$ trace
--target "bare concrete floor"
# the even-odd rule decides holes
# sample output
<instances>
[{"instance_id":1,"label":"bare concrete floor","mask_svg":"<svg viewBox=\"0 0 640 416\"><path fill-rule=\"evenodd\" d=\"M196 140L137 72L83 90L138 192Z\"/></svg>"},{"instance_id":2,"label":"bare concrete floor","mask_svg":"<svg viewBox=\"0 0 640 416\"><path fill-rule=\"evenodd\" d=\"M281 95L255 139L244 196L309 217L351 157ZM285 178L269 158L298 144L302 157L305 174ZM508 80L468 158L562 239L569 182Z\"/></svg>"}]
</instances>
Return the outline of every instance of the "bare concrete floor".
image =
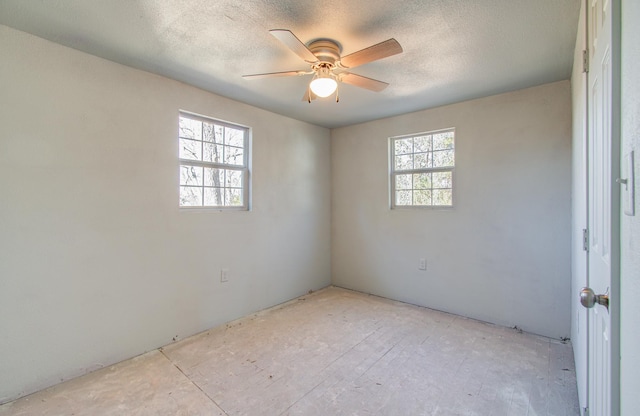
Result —
<instances>
[{"instance_id":1,"label":"bare concrete floor","mask_svg":"<svg viewBox=\"0 0 640 416\"><path fill-rule=\"evenodd\" d=\"M211 330L138 357L61 384L1 406L0 415L338 415L512 415L516 416L579 415L572 352L569 344L440 312L336 288L329 288Z\"/></svg>"}]
</instances>

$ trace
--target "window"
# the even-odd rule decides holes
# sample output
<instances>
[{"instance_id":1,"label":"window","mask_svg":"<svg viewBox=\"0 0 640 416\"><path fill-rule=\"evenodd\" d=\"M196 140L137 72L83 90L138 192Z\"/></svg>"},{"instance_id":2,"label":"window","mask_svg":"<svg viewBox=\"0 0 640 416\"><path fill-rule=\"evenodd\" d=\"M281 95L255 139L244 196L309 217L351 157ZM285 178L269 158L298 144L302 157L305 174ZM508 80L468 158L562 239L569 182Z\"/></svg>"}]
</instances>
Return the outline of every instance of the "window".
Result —
<instances>
[{"instance_id":1,"label":"window","mask_svg":"<svg viewBox=\"0 0 640 416\"><path fill-rule=\"evenodd\" d=\"M392 138L390 139L391 173L390 181L392 208L401 207L453 207L453 173L455 164L454 149L455 130L451 129Z\"/></svg>"},{"instance_id":2,"label":"window","mask_svg":"<svg viewBox=\"0 0 640 416\"><path fill-rule=\"evenodd\" d=\"M249 128L243 127L186 113L179 113L179 131L180 187L179 198L181 207L211 207L229 209L248 209L248 144Z\"/></svg>"}]
</instances>

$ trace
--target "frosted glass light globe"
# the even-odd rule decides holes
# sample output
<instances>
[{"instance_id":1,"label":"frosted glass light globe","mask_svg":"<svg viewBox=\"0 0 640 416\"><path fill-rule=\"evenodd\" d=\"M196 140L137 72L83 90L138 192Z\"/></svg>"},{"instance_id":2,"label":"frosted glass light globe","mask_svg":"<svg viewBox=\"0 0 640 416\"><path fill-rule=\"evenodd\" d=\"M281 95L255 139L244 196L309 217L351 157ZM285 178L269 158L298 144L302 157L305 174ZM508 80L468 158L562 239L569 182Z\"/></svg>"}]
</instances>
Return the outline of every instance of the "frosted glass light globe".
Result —
<instances>
[{"instance_id":1,"label":"frosted glass light globe","mask_svg":"<svg viewBox=\"0 0 640 416\"><path fill-rule=\"evenodd\" d=\"M334 93L337 87L337 82L333 78L327 77L320 77L315 79L310 83L310 87L312 91L316 96L324 98L329 96Z\"/></svg>"}]
</instances>

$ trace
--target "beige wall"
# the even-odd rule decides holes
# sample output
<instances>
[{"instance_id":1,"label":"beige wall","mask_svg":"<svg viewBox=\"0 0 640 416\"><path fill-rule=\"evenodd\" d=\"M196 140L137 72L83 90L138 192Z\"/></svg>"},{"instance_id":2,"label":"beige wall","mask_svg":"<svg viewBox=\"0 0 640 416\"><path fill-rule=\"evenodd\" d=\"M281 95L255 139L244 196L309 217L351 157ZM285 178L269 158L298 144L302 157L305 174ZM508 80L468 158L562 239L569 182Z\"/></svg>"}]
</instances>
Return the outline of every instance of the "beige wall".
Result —
<instances>
[{"instance_id":1,"label":"beige wall","mask_svg":"<svg viewBox=\"0 0 640 416\"><path fill-rule=\"evenodd\" d=\"M0 26L0 402L158 347L214 326L330 284L330 164L330 131L220 97L162 77L125 67ZM251 126L253 140L252 164L253 208L251 212L182 211L178 207L177 119L181 109ZM230 269L230 282L220 284L220 268Z\"/></svg>"},{"instance_id":2,"label":"beige wall","mask_svg":"<svg viewBox=\"0 0 640 416\"><path fill-rule=\"evenodd\" d=\"M331 148L332 170L332 266L333 284L430 307L557 338L570 336L571 121L570 82L564 81L528 89L333 130ZM455 208L389 210L388 137L439 129L456 127ZM417 270L421 257L427 258L427 272Z\"/></svg>"}]
</instances>

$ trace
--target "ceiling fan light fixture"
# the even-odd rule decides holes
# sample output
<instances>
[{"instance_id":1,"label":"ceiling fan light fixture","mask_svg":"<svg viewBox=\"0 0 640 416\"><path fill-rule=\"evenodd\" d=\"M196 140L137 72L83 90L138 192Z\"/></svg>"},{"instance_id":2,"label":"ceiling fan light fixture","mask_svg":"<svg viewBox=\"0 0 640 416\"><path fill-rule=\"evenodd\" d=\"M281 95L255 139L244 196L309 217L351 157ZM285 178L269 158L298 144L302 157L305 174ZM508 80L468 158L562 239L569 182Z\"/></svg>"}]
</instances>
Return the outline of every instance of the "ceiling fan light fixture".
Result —
<instances>
[{"instance_id":1,"label":"ceiling fan light fixture","mask_svg":"<svg viewBox=\"0 0 640 416\"><path fill-rule=\"evenodd\" d=\"M310 87L312 91L315 95L319 97L324 98L329 96L335 92L337 88L337 83L334 79L330 78L316 78L311 82Z\"/></svg>"},{"instance_id":2,"label":"ceiling fan light fixture","mask_svg":"<svg viewBox=\"0 0 640 416\"><path fill-rule=\"evenodd\" d=\"M318 69L317 73L313 80L311 81L310 86L311 91L317 96L323 98L328 97L336 91L337 87L337 82L331 74L329 68L324 67L319 69Z\"/></svg>"}]
</instances>

